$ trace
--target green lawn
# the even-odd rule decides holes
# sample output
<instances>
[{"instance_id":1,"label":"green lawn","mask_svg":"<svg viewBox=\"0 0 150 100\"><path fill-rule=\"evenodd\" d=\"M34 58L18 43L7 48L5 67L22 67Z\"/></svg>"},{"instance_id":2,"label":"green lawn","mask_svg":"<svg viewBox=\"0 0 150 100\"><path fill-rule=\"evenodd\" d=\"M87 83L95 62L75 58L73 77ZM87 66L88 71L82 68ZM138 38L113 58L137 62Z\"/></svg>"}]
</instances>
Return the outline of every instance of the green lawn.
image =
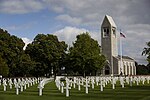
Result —
<instances>
[{"instance_id":1,"label":"green lawn","mask_svg":"<svg viewBox=\"0 0 150 100\"><path fill-rule=\"evenodd\" d=\"M54 83L55 82L52 82L46 85L43 91L43 95L42 96L38 96L38 92L37 85L36 85L32 87L28 88L24 91L18 95L15 94L15 89L10 90L9 87L8 87L6 92L3 91L3 87L1 85L0 88L0 100L150 100L150 84L147 84L143 86L142 85L141 83L139 86L136 86L135 84L131 87L127 85L125 85L125 88L120 88L122 87L118 84L114 90L112 89L110 84L105 87L103 92L100 91L99 87L95 87L95 89L93 89L89 88L89 94L85 94L85 90L82 86L81 91L79 91L77 90L77 86L74 90L73 87L70 92L70 97L65 97L65 93L60 93L56 87Z\"/></svg>"}]
</instances>

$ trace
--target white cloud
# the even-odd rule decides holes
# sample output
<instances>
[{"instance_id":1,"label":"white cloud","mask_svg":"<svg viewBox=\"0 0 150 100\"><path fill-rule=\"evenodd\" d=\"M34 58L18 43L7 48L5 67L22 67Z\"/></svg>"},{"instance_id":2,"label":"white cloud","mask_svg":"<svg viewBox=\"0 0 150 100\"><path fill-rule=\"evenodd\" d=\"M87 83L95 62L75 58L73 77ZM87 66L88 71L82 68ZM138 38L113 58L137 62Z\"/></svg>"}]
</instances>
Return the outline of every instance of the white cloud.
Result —
<instances>
[{"instance_id":1,"label":"white cloud","mask_svg":"<svg viewBox=\"0 0 150 100\"><path fill-rule=\"evenodd\" d=\"M64 21L70 24L72 24L75 25L73 24L77 25L81 24L81 19L79 18L68 16L70 15L62 14L64 15L60 15L55 18L58 20Z\"/></svg>"},{"instance_id":2,"label":"white cloud","mask_svg":"<svg viewBox=\"0 0 150 100\"><path fill-rule=\"evenodd\" d=\"M36 12L42 9L44 9L44 5L40 2L37 0L1 0L0 3L0 12L4 13L15 14L21 14L33 12Z\"/></svg>"},{"instance_id":3,"label":"white cloud","mask_svg":"<svg viewBox=\"0 0 150 100\"><path fill-rule=\"evenodd\" d=\"M88 30L81 28L79 28L67 26L67 27L64 28L55 32L54 31L54 35L56 35L60 41L65 41L67 44L72 45L72 43L76 40L76 36L83 33L87 32L91 34L89 35L94 39L98 41L100 43L101 43L100 40L101 36L100 33L95 32L91 32Z\"/></svg>"},{"instance_id":4,"label":"white cloud","mask_svg":"<svg viewBox=\"0 0 150 100\"><path fill-rule=\"evenodd\" d=\"M74 42L76 38L76 36L84 32L85 32L89 31L85 29L81 29L74 27L70 27L68 26L64 28L55 32L54 31L54 35L58 36L58 39L61 41L65 41L67 44L72 45L72 42Z\"/></svg>"},{"instance_id":5,"label":"white cloud","mask_svg":"<svg viewBox=\"0 0 150 100\"><path fill-rule=\"evenodd\" d=\"M25 50L28 44L32 42L33 41L25 37L22 38L22 39L25 44L24 48L23 49Z\"/></svg>"},{"instance_id":6,"label":"white cloud","mask_svg":"<svg viewBox=\"0 0 150 100\"><path fill-rule=\"evenodd\" d=\"M126 30L124 33L126 34L126 37L123 42L125 43L123 43L124 47L124 52L125 54L130 56L134 58L135 58L136 61L142 64L146 64L147 63L146 58L145 56L142 56L142 52L144 47L146 47L146 42L149 42L150 40L150 34L149 36L150 29L150 25L148 24L133 24L135 25L131 24L133 25L129 25L125 27L125 31Z\"/></svg>"},{"instance_id":7,"label":"white cloud","mask_svg":"<svg viewBox=\"0 0 150 100\"><path fill-rule=\"evenodd\" d=\"M36 22L28 22L30 23L26 23L19 25L6 26L6 29L11 30L18 30L27 29L25 30L32 29L30 28L37 24L37 22Z\"/></svg>"},{"instance_id":8,"label":"white cloud","mask_svg":"<svg viewBox=\"0 0 150 100\"><path fill-rule=\"evenodd\" d=\"M149 33L147 33L150 29L146 32L143 34L145 34L143 37L142 35L143 33L139 33L139 32L134 29L132 31L132 27L131 30L127 31L125 31L126 38L121 40L123 40L123 54L131 57L135 59L138 63L142 64L146 64L147 63L146 59L147 58L141 55L144 47L146 46L145 41L149 41L150 35L146 35ZM76 36L84 32L89 32L92 38L98 41L101 46L101 32L95 32L87 30L87 29L72 27L67 26L67 27L64 28L55 32L54 31L54 35L58 36L58 39L62 41L65 41L67 44L72 45L72 43L76 40ZM134 27L138 29L140 32L140 25L137 25L137 28L135 25ZM149 27L144 27L142 24L141 27L147 28ZM119 37L119 33L118 31L118 35ZM119 44L119 39L118 42ZM145 26L147 26L146 24Z\"/></svg>"},{"instance_id":9,"label":"white cloud","mask_svg":"<svg viewBox=\"0 0 150 100\"><path fill-rule=\"evenodd\" d=\"M56 6L57 7L53 7L53 10L60 13L61 11L62 13L64 9L60 7Z\"/></svg>"},{"instance_id":10,"label":"white cloud","mask_svg":"<svg viewBox=\"0 0 150 100\"><path fill-rule=\"evenodd\" d=\"M146 42L150 41L150 34L149 36L150 28L150 21L149 19L150 13L148 13L150 8L149 3L150 5L149 0L1 0L0 3L0 12L3 13L21 14L33 12L37 12L43 9L47 9L48 8L51 12L49 13L57 13L56 20L54 21L59 21L59 24L61 24L61 26L68 25L77 26L75 27L66 27L54 33L60 38L60 39L65 40L70 44L80 32L84 32L90 30L91 36L98 40L100 44L100 33L94 31L100 30L100 26L103 19L105 14L107 14L113 17L118 27L118 29L122 29L124 33L125 33L127 37L124 41L123 43L124 47L124 53L127 55L131 56L137 60L139 62L144 60L145 58L141 56L141 53L144 47ZM75 28L77 27L81 27L79 26L87 27L87 29ZM9 27L13 29L18 28L15 26Z\"/></svg>"}]
</instances>

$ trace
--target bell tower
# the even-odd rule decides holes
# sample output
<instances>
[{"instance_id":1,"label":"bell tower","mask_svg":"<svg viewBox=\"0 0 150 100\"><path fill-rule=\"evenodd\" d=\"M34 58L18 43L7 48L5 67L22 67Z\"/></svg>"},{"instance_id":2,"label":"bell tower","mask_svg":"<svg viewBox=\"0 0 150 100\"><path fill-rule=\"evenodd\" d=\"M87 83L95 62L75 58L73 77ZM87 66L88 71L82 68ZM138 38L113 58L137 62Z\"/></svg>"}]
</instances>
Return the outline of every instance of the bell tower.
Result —
<instances>
[{"instance_id":1,"label":"bell tower","mask_svg":"<svg viewBox=\"0 0 150 100\"><path fill-rule=\"evenodd\" d=\"M117 28L115 23L111 16L105 15L104 19L101 26L101 40L102 52L105 56L108 62L109 66L109 74L112 74L113 76L114 72L113 70L114 70L113 64L114 65L113 63L114 61L113 62L114 57L117 57L118 55L117 40L116 28Z\"/></svg>"}]
</instances>

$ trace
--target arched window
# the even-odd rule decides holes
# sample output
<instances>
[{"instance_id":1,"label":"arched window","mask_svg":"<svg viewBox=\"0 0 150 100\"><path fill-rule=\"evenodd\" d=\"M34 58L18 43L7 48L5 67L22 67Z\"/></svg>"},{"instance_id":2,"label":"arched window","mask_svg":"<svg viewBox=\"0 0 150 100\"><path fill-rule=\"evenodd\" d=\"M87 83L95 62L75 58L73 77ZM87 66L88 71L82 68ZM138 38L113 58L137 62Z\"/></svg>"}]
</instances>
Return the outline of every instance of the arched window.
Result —
<instances>
[{"instance_id":1,"label":"arched window","mask_svg":"<svg viewBox=\"0 0 150 100\"><path fill-rule=\"evenodd\" d=\"M103 29L103 36L104 38L109 36L109 28L105 27Z\"/></svg>"}]
</instances>

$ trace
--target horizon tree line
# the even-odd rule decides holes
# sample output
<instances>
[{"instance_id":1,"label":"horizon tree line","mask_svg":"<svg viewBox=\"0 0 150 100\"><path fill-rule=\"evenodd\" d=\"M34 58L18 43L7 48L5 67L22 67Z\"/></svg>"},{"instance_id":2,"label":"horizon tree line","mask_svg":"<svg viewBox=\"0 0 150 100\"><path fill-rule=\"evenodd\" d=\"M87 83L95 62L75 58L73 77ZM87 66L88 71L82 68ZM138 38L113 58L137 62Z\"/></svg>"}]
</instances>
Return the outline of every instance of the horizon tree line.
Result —
<instances>
[{"instance_id":1,"label":"horizon tree line","mask_svg":"<svg viewBox=\"0 0 150 100\"><path fill-rule=\"evenodd\" d=\"M48 77L54 74L54 76L59 75L63 72L67 74L68 75L80 75L84 76L89 75L96 75L97 71L102 69L105 65L106 63L106 59L104 55L102 54L100 45L99 45L97 40L95 40L90 36L88 32L84 33L81 34L76 36L76 41L74 41L72 46L70 47L64 42L66 41L59 41L57 37L57 36L50 34L38 34L34 39L32 43L28 44L25 50L22 49L25 45L25 44L22 39L8 33L9 32L0 28L0 75L4 76L5 77L20 77L33 76L37 77L44 76ZM146 55L147 56L147 60L149 64L147 66L141 65L136 64L137 68L137 74L150 74L150 42L148 42L146 48L144 48L142 55Z\"/></svg>"}]
</instances>

